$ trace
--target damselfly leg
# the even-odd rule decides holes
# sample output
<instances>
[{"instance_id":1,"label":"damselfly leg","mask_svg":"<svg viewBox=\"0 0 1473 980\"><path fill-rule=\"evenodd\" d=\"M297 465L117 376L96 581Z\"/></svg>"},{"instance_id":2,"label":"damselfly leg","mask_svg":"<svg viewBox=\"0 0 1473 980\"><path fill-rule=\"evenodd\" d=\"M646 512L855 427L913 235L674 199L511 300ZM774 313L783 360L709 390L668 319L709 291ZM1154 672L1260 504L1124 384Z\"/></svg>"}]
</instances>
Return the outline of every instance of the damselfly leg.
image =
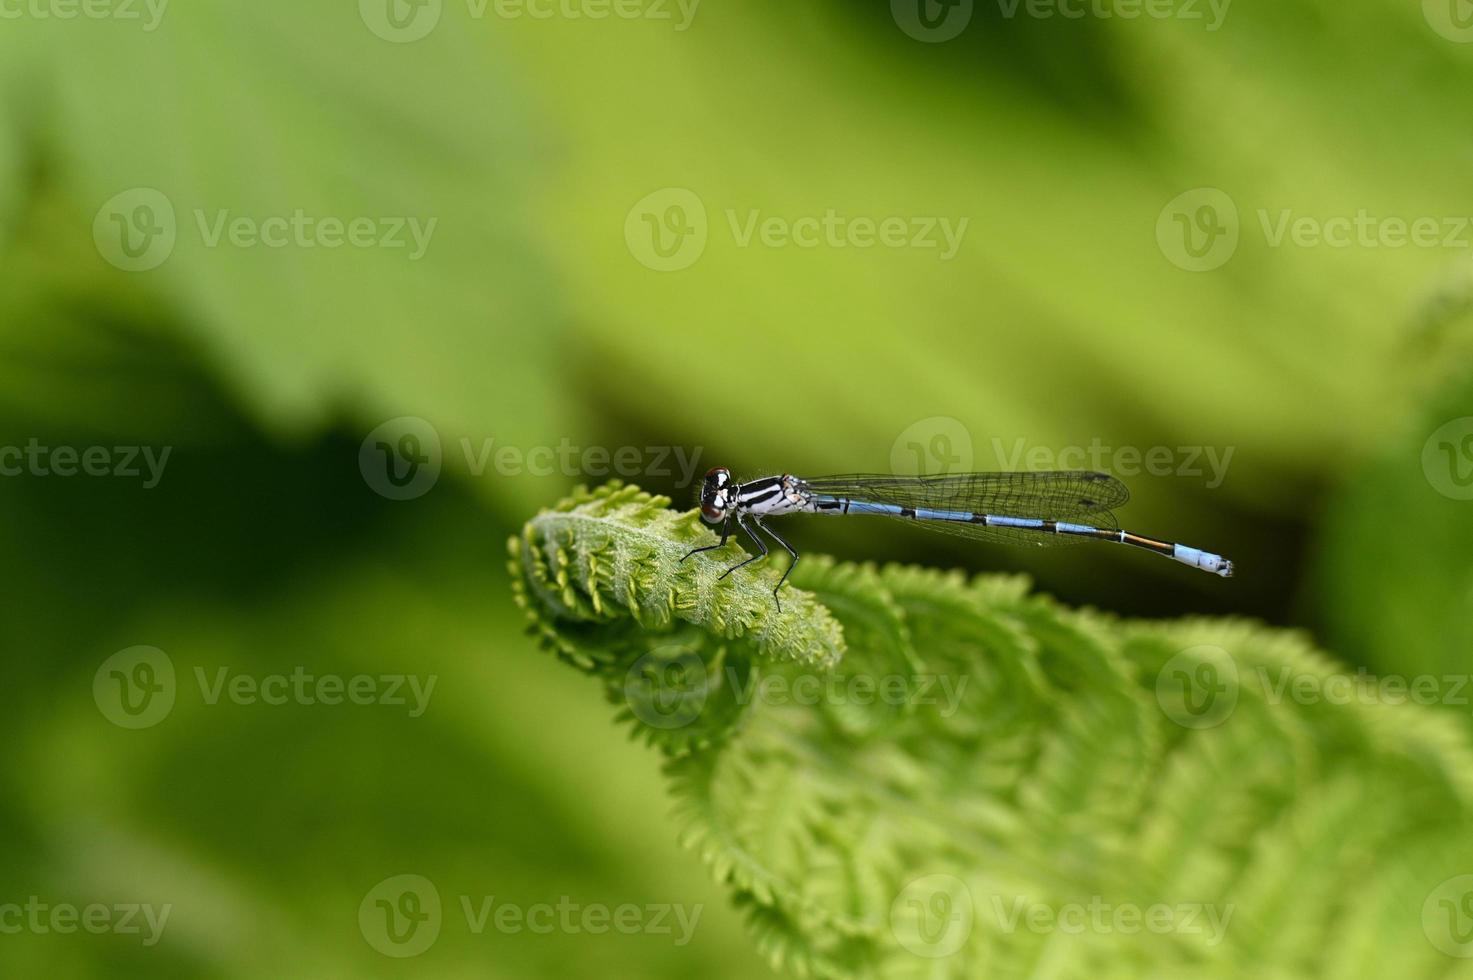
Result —
<instances>
[{"instance_id":1,"label":"damselfly leg","mask_svg":"<svg viewBox=\"0 0 1473 980\"><path fill-rule=\"evenodd\" d=\"M787 568L783 573L773 591L774 598L777 603L779 613L781 609L779 592L786 579L791 573L800 559L799 554L779 535L754 515L752 519L759 529L764 531L789 553L792 559Z\"/></svg>"},{"instance_id":2,"label":"damselfly leg","mask_svg":"<svg viewBox=\"0 0 1473 980\"><path fill-rule=\"evenodd\" d=\"M721 548L726 545L731 533L731 525L732 521L729 517L723 524L721 539L717 544L692 549L679 561L683 562L694 554Z\"/></svg>"},{"instance_id":3,"label":"damselfly leg","mask_svg":"<svg viewBox=\"0 0 1473 980\"><path fill-rule=\"evenodd\" d=\"M736 570L756 560L767 557L769 550L766 545L761 539L743 520L743 516L739 511L735 518L737 524L754 542L760 550L759 554L750 557L728 568L722 575L718 577L718 581L726 577Z\"/></svg>"}]
</instances>

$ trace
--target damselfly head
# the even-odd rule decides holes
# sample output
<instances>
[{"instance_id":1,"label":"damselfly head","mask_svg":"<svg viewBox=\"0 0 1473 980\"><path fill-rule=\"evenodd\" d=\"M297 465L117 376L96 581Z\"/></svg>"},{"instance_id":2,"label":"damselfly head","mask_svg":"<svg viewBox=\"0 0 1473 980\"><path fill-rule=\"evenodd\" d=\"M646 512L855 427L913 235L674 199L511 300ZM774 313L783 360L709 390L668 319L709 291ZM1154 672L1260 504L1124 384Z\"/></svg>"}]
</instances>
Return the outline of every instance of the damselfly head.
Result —
<instances>
[{"instance_id":1,"label":"damselfly head","mask_svg":"<svg viewBox=\"0 0 1473 980\"><path fill-rule=\"evenodd\" d=\"M730 471L724 468L718 467L709 470L705 476L701 492L701 517L708 523L717 524L726 520L735 505L735 498Z\"/></svg>"}]
</instances>

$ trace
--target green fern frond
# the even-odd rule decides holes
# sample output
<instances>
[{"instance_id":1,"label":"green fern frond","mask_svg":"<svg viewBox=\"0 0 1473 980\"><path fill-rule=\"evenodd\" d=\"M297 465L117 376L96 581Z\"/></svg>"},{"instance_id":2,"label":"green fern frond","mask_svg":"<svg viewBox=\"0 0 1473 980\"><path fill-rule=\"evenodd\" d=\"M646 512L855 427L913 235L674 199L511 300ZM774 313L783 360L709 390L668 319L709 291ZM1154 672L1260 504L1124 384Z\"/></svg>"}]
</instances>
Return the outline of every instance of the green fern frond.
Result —
<instances>
[{"instance_id":1,"label":"green fern frond","mask_svg":"<svg viewBox=\"0 0 1473 980\"><path fill-rule=\"evenodd\" d=\"M776 968L797 977L1253 976L1440 977L1467 970L1459 937L1435 899L1444 881L1473 872L1473 752L1456 720L1416 707L1296 698L1295 684L1321 689L1344 673L1299 635L1226 619L1141 623L1069 609L1029 592L1026 579L847 564L810 556L795 569L779 615L770 596L775 573L754 565L718 581L738 551L682 555L715 539L696 519L630 487L581 493L533 519L511 545L515 586L533 632L564 658L598 677L635 730L663 749L681 838L727 886L749 920L756 945ZM1147 928L1146 916L1164 914L1166 928Z\"/></svg>"},{"instance_id":2,"label":"green fern frond","mask_svg":"<svg viewBox=\"0 0 1473 980\"><path fill-rule=\"evenodd\" d=\"M564 632L566 623L617 623L627 618L649 630L667 629L676 619L691 623L716 636L749 640L761 657L823 666L839 661L845 647L838 622L808 594L796 589L785 593L782 611L777 611L769 578L751 568L720 578L735 547L681 559L692 549L718 541L693 513L680 514L667 510L670 500L613 483L595 492L580 491L528 523L520 537L510 540L513 579L538 635L577 660L580 644Z\"/></svg>"}]
</instances>

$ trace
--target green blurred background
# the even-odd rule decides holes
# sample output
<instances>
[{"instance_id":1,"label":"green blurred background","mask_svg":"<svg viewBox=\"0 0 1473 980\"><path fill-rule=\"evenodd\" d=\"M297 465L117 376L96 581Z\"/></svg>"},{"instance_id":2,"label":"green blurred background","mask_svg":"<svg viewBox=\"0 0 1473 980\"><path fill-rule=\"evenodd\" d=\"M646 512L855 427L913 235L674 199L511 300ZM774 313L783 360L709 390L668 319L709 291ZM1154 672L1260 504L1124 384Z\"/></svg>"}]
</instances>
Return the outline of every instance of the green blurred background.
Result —
<instances>
[{"instance_id":1,"label":"green blurred background","mask_svg":"<svg viewBox=\"0 0 1473 980\"><path fill-rule=\"evenodd\" d=\"M879 524L795 520L783 529L801 550L977 569L1025 569L1062 600L1135 615L1234 614L1302 628L1347 662L1401 675L1462 670L1473 634L1473 384L1467 371L1473 288L1473 11L1464 0L1167 4L1156 17L1129 3L853 2L353 0L246 4L23 0L0 17L0 446L46 454L1 456L5 706L0 712L0 903L171 905L161 942L120 934L0 933L3 976L768 976L719 888L674 839L655 755L624 739L595 686L535 650L508 598L503 542L525 518L579 482L602 483L612 455L635 483L690 500L680 464L756 473L1103 465L1133 486L1125 527L1223 552L1239 567L1227 582L1125 549L991 550ZM460 902L702 906L694 935L473 930ZM436 681L428 707L210 701L196 677L291 675L407 675ZM381 880L406 873L430 879L447 907L438 940L414 960L383 956L359 924L359 906ZM103 662L139 645L161 650L176 680L172 710L139 729L113 723ZM170 454L159 477L70 474L62 448L125 469L132 446ZM359 240L326 247L358 219Z\"/></svg>"}]
</instances>

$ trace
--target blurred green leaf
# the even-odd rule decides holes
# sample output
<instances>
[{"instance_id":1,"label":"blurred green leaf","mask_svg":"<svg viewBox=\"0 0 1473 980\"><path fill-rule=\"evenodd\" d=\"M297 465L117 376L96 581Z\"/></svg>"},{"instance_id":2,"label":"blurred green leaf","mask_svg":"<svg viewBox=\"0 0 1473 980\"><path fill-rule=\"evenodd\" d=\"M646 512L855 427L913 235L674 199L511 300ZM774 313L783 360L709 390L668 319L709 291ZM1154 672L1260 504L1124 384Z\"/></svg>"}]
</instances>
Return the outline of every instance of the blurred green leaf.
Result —
<instances>
[{"instance_id":1,"label":"blurred green leaf","mask_svg":"<svg viewBox=\"0 0 1473 980\"><path fill-rule=\"evenodd\" d=\"M182 454L154 491L130 491L101 480L0 480L0 545L17 560L5 582L7 710L0 717L1 905L37 897L53 906L146 902L173 907L159 943L145 948L137 935L25 930L0 942L0 974L24 977L56 967L76 977L570 976L609 970L621 975L737 977L760 969L719 889L680 856L661 823L667 807L657 775L638 766L639 746L607 738L609 713L572 673L532 656L498 556L504 529L467 492L441 492L409 512L377 497L358 480L347 440L296 454L249 442L207 457L200 448ZM359 927L358 906L378 882L403 873L421 874L437 887L443 904L439 938L421 956L400 962L385 957ZM699 917L692 940L682 946L675 931L557 928L553 935L467 920L462 897L477 910L489 895L498 905L673 906ZM135 730L116 726L93 686L108 657L140 643L162 650L172 671L174 703L156 723ZM314 685L271 704L266 686L240 697L219 686L221 676L261 684L300 672L313 679L406 676L430 693L418 701L409 682L399 688L404 702L327 703ZM568 778L594 761L607 776ZM484 538L464 534L470 525L489 527Z\"/></svg>"},{"instance_id":2,"label":"blurred green leaf","mask_svg":"<svg viewBox=\"0 0 1473 980\"><path fill-rule=\"evenodd\" d=\"M1429 699L1470 717L1473 690L1460 695L1452 682L1470 677L1468 651L1473 648L1473 560L1468 543L1473 542L1473 379L1465 374L1437 391L1393 440L1348 481L1327 512L1316 570L1331 642L1378 672L1409 678L1428 676L1436 680Z\"/></svg>"},{"instance_id":3,"label":"blurred green leaf","mask_svg":"<svg viewBox=\"0 0 1473 980\"><path fill-rule=\"evenodd\" d=\"M153 31L120 19L21 19L8 28L0 50L28 49L29 72L11 72L8 103L44 102L49 108L25 152L44 162L66 207L44 214L46 236L74 253L81 242L120 293L129 277L143 286L253 416L275 432L310 437L346 415L367 430L396 415L421 416L438 429L450 468L467 469L460 438L538 446L567 431L573 414L552 368L559 315L546 265L527 245L536 215L527 208L527 171L537 157L526 116L513 108L512 79L491 37L449 22L420 42L403 46L376 36L353 3L338 5L172 5ZM125 235L143 254L141 272L110 269ZM516 497L518 484L495 485L498 498Z\"/></svg>"}]
</instances>

